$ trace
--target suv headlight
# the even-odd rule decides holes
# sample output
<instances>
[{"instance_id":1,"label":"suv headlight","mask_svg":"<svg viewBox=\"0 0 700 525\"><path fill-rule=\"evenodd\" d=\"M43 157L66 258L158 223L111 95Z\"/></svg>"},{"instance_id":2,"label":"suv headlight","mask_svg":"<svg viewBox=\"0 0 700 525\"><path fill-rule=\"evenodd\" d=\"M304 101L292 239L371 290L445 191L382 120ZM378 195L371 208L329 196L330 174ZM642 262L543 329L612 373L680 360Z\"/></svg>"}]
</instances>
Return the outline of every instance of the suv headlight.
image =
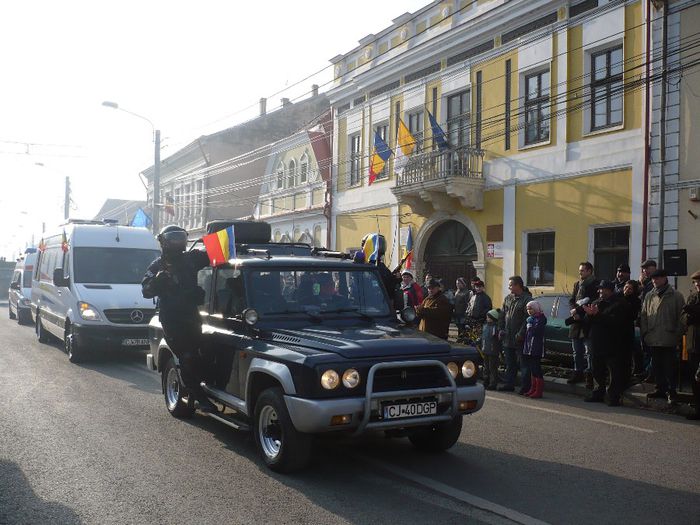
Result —
<instances>
[{"instance_id":1,"label":"suv headlight","mask_svg":"<svg viewBox=\"0 0 700 525\"><path fill-rule=\"evenodd\" d=\"M334 370L331 369L324 372L321 377L321 384L323 388L328 390L332 390L339 386L340 380L338 373Z\"/></svg>"},{"instance_id":2,"label":"suv headlight","mask_svg":"<svg viewBox=\"0 0 700 525\"><path fill-rule=\"evenodd\" d=\"M476 367L475 364L471 361L468 360L463 363L461 370L462 372L462 376L467 379L471 378L475 375L476 371Z\"/></svg>"},{"instance_id":3,"label":"suv headlight","mask_svg":"<svg viewBox=\"0 0 700 525\"><path fill-rule=\"evenodd\" d=\"M359 372L355 369L350 369L346 370L343 374L342 380L343 384L346 388L355 388L360 382L360 376Z\"/></svg>"},{"instance_id":4,"label":"suv headlight","mask_svg":"<svg viewBox=\"0 0 700 525\"><path fill-rule=\"evenodd\" d=\"M100 319L100 316L96 308L88 303L80 302L79 304L78 302L79 312L82 319L91 321Z\"/></svg>"},{"instance_id":5,"label":"suv headlight","mask_svg":"<svg viewBox=\"0 0 700 525\"><path fill-rule=\"evenodd\" d=\"M458 366L455 362L450 362L446 365L448 370L453 378L456 378L459 372Z\"/></svg>"}]
</instances>

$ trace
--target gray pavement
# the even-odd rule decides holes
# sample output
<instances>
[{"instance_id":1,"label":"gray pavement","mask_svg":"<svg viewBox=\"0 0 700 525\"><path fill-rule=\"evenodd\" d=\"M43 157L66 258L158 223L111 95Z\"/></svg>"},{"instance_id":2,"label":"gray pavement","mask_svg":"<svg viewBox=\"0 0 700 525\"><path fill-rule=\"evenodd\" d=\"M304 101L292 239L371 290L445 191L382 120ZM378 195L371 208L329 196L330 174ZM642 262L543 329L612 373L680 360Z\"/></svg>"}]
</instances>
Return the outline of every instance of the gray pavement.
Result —
<instances>
[{"instance_id":1,"label":"gray pavement","mask_svg":"<svg viewBox=\"0 0 700 525\"><path fill-rule=\"evenodd\" d=\"M58 345L41 345L35 340L32 328L1 318L0 329L0 523L554 523L697 523L700 515L700 425L672 415L582 403L579 397L545 391L544 400L529 400L513 394L489 393L483 410L467 419L460 441L449 453L436 456L418 454L405 439L389 440L374 435L357 440L327 439L317 441L315 459L308 471L290 477L270 473L258 459L250 437L199 415L190 421L175 420L164 410L158 376L145 369L143 355L107 356L81 366L70 364Z\"/></svg>"}]
</instances>

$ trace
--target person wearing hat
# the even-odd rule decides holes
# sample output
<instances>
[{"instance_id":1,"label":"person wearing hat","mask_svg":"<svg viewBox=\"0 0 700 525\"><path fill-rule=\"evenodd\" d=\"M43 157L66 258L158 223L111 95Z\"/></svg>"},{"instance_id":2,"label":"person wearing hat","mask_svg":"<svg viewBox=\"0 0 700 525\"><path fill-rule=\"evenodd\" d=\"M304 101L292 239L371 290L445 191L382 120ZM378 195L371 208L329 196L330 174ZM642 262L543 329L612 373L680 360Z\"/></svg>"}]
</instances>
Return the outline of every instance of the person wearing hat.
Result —
<instances>
[{"instance_id":1,"label":"person wearing hat","mask_svg":"<svg viewBox=\"0 0 700 525\"><path fill-rule=\"evenodd\" d=\"M606 391L606 377L608 369L610 370L610 384L607 390L609 406L620 406L622 394L627 385L627 380L625 367L627 350L623 344L626 336L625 321L629 316L627 312L628 308L627 302L621 297L615 294L615 286L613 281L601 280L597 287L599 298L592 303L580 307L584 314L583 318L589 336L591 351L591 367L596 386L585 401L590 402L604 402Z\"/></svg>"},{"instance_id":2,"label":"person wearing hat","mask_svg":"<svg viewBox=\"0 0 700 525\"><path fill-rule=\"evenodd\" d=\"M427 283L428 295L416 309L416 313L420 319L419 330L427 332L443 339L448 339L449 327L452 315L452 306L443 293L439 280L433 278Z\"/></svg>"},{"instance_id":3,"label":"person wearing hat","mask_svg":"<svg viewBox=\"0 0 700 525\"><path fill-rule=\"evenodd\" d=\"M651 279L651 274L656 271L657 267L656 261L651 259L646 259L640 266L641 272L639 280L640 282L640 301L643 303L645 297L653 288L653 283ZM644 373L638 375L640 380L651 383L655 380L653 369L653 363L652 350L642 341L642 352L644 356Z\"/></svg>"},{"instance_id":4,"label":"person wearing hat","mask_svg":"<svg viewBox=\"0 0 700 525\"><path fill-rule=\"evenodd\" d=\"M616 272L616 279L614 280L615 292L618 295L622 296L625 284L630 280L631 272L629 265L625 263L618 265Z\"/></svg>"},{"instance_id":5,"label":"person wearing hat","mask_svg":"<svg viewBox=\"0 0 700 525\"><path fill-rule=\"evenodd\" d=\"M401 308L411 307L415 308L420 305L423 299L423 295L421 287L415 282L413 273L410 270L406 269L401 272L401 277L402 281L398 291L401 296L397 296L396 301L397 307L401 305Z\"/></svg>"},{"instance_id":6,"label":"person wearing hat","mask_svg":"<svg viewBox=\"0 0 700 525\"><path fill-rule=\"evenodd\" d=\"M522 351L525 338L527 313L526 305L532 298L531 294L526 291L522 277L517 275L509 278L509 289L511 293L505 297L502 309L503 314L499 319L499 337L502 344L506 365L505 383L498 387L498 391L514 391L519 365L523 365ZM520 393L527 393L531 387L529 373L525 374L525 369L521 367L521 386Z\"/></svg>"},{"instance_id":7,"label":"person wearing hat","mask_svg":"<svg viewBox=\"0 0 700 525\"><path fill-rule=\"evenodd\" d=\"M662 269L658 269L649 275L654 287L646 294L642 306L640 317L640 328L642 341L651 349L656 386L655 390L646 397L662 399L668 397L669 403L675 402L677 396L675 388L676 384L674 372L677 354L676 350L683 334L683 326L681 322L681 317L685 303L684 296L669 285L667 272Z\"/></svg>"},{"instance_id":8,"label":"person wearing hat","mask_svg":"<svg viewBox=\"0 0 700 525\"><path fill-rule=\"evenodd\" d=\"M683 315L682 319L686 332L686 346L689 356L690 371L692 375L692 389L695 406L695 410L690 414L686 416L687 419L696 420L700 420L700 270L691 275L692 283L694 290L689 296L683 309Z\"/></svg>"},{"instance_id":9,"label":"person wearing hat","mask_svg":"<svg viewBox=\"0 0 700 525\"><path fill-rule=\"evenodd\" d=\"M486 390L496 390L498 385L499 375L498 369L500 359L501 345L498 336L498 322L501 315L500 309L490 309L486 315L486 321L482 327L481 336L481 349L484 355L484 386Z\"/></svg>"}]
</instances>

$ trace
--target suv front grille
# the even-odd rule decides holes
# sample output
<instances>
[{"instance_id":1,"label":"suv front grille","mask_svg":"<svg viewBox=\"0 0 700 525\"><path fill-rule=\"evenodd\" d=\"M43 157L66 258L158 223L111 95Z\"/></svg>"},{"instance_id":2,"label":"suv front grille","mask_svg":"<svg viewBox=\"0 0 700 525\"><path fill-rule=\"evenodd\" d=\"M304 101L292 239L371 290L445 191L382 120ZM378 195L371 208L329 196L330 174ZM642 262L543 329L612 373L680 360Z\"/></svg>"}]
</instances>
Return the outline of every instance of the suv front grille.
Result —
<instances>
[{"instance_id":1,"label":"suv front grille","mask_svg":"<svg viewBox=\"0 0 700 525\"><path fill-rule=\"evenodd\" d=\"M375 374L374 379L373 392L385 392L414 389L441 387L449 386L450 384L443 369L436 366L420 366L422 367L390 368L380 369Z\"/></svg>"},{"instance_id":2,"label":"suv front grille","mask_svg":"<svg viewBox=\"0 0 700 525\"><path fill-rule=\"evenodd\" d=\"M110 322L118 324L148 324L155 313L155 309L108 309L103 312Z\"/></svg>"}]
</instances>

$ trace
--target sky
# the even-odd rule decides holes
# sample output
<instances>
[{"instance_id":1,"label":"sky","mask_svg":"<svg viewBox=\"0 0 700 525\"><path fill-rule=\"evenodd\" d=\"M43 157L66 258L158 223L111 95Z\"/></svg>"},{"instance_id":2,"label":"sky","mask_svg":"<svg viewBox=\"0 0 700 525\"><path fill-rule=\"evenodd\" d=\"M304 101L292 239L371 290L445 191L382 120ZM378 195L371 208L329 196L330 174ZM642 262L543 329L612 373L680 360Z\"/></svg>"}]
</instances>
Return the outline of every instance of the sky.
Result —
<instances>
[{"instance_id":1,"label":"sky","mask_svg":"<svg viewBox=\"0 0 700 525\"><path fill-rule=\"evenodd\" d=\"M0 255L13 260L31 243L38 244L44 227L53 231L63 220L65 178L70 177L72 195L70 217L93 218L107 198L145 200L145 189L139 173L154 163L153 128L161 129L163 159L201 135L221 130L256 116L260 97L268 97L268 111L279 106L281 97L295 98L307 96L314 82L325 92L332 75L329 59L356 48L359 39L388 27L392 20L406 12L414 12L430 2L426 0L383 1L355 0L352 4L313 0L253 2L237 0L139 0L61 0L27 0L4 3L0 26L0 75L0 189ZM126 113L102 106L102 101L110 101L151 121L153 125Z\"/></svg>"}]
</instances>

